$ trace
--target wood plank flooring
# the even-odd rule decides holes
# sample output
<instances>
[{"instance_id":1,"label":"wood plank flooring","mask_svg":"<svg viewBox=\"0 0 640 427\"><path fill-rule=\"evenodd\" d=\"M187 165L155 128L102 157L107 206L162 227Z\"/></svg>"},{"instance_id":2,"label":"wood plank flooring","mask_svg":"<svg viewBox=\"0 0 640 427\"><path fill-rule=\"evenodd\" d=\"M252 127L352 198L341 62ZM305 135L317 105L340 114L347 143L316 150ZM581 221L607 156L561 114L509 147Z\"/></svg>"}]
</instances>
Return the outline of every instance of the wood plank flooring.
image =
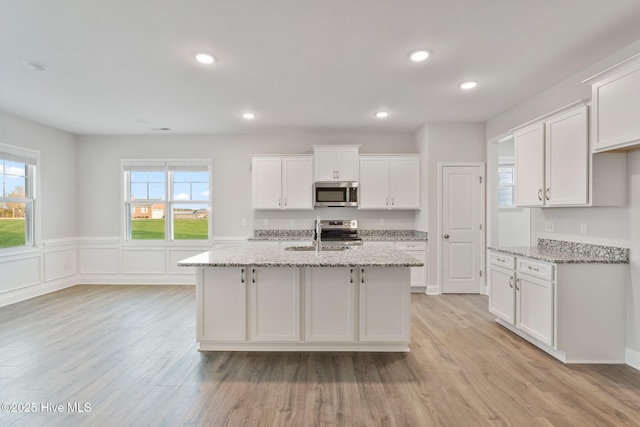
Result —
<instances>
[{"instance_id":1,"label":"wood plank flooring","mask_svg":"<svg viewBox=\"0 0 640 427\"><path fill-rule=\"evenodd\" d=\"M640 372L625 365L564 365L496 324L487 310L487 297L478 295L412 296L412 336L410 353L293 353L197 352L195 341L195 299L193 286L77 286L0 309L0 403L36 403L36 413L0 412L1 426L180 426L185 425L236 426L640 426ZM90 412L69 412L68 404L90 404ZM64 406L62 413L46 409L60 404Z\"/></svg>"}]
</instances>

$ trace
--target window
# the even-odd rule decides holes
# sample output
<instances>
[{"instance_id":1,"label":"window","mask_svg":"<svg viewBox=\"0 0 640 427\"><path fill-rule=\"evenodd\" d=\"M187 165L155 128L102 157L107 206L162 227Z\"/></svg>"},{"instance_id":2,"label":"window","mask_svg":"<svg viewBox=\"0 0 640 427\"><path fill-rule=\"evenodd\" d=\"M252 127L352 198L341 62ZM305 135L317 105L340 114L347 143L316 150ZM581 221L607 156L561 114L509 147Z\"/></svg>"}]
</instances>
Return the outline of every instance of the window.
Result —
<instances>
[{"instance_id":1,"label":"window","mask_svg":"<svg viewBox=\"0 0 640 427\"><path fill-rule=\"evenodd\" d=\"M31 247L35 245L34 238L34 227L35 181L36 167L38 154L21 148L0 144L0 249L18 247Z\"/></svg>"},{"instance_id":2,"label":"window","mask_svg":"<svg viewBox=\"0 0 640 427\"><path fill-rule=\"evenodd\" d=\"M126 229L126 240L158 240L165 241L206 240L210 238L210 180L211 166L210 162L197 161L123 161Z\"/></svg>"},{"instance_id":3,"label":"window","mask_svg":"<svg viewBox=\"0 0 640 427\"><path fill-rule=\"evenodd\" d=\"M505 160L500 159L498 173L499 182L498 193L498 208L510 208L515 207L515 167L513 159Z\"/></svg>"}]
</instances>

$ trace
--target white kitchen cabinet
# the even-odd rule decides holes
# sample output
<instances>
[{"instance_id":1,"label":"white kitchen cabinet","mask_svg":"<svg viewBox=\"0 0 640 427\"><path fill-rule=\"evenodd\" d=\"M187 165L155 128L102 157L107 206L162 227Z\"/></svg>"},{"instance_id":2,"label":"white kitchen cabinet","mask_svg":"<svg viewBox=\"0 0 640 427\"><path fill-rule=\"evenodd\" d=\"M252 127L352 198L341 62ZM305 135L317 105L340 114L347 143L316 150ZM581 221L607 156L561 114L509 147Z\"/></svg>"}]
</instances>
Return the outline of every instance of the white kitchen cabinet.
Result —
<instances>
[{"instance_id":1,"label":"white kitchen cabinet","mask_svg":"<svg viewBox=\"0 0 640 427\"><path fill-rule=\"evenodd\" d=\"M626 159L622 153L611 154L591 155L589 147L588 116L588 107L582 102L578 102L549 114L531 124L525 126L514 131L515 175L515 205L523 207L582 206L620 206L626 204Z\"/></svg>"},{"instance_id":2,"label":"white kitchen cabinet","mask_svg":"<svg viewBox=\"0 0 640 427\"><path fill-rule=\"evenodd\" d=\"M392 156L362 155L360 159L360 194L359 209L420 209L420 155L396 155Z\"/></svg>"},{"instance_id":3,"label":"white kitchen cabinet","mask_svg":"<svg viewBox=\"0 0 640 427\"><path fill-rule=\"evenodd\" d=\"M636 149L640 148L640 100L638 96L640 92L640 55L636 55L620 64L584 81L592 85L592 100L593 104L592 113L592 151L597 152L620 149Z\"/></svg>"},{"instance_id":4,"label":"white kitchen cabinet","mask_svg":"<svg viewBox=\"0 0 640 427\"><path fill-rule=\"evenodd\" d=\"M521 256L515 256L489 250L489 311L497 316L497 322L562 361L569 363L623 363L626 343L625 290L626 264L586 263L548 263Z\"/></svg>"},{"instance_id":5,"label":"white kitchen cabinet","mask_svg":"<svg viewBox=\"0 0 640 427\"><path fill-rule=\"evenodd\" d=\"M549 346L553 346L553 314L554 310L553 293L553 266L549 264L518 258L502 254L490 253L489 282L490 289L489 310L505 321L542 343ZM534 277L529 271L547 271L549 275Z\"/></svg>"},{"instance_id":6,"label":"white kitchen cabinet","mask_svg":"<svg viewBox=\"0 0 640 427\"><path fill-rule=\"evenodd\" d=\"M251 267L248 272L247 280L250 284L250 311L249 316L251 327L251 340L255 342L273 342L300 341L300 269L293 267Z\"/></svg>"},{"instance_id":7,"label":"white kitchen cabinet","mask_svg":"<svg viewBox=\"0 0 640 427\"><path fill-rule=\"evenodd\" d=\"M314 159L309 154L300 156L252 156L252 205L254 209L313 209L312 193L313 183L312 163Z\"/></svg>"},{"instance_id":8,"label":"white kitchen cabinet","mask_svg":"<svg viewBox=\"0 0 640 427\"><path fill-rule=\"evenodd\" d=\"M246 269L237 267L223 267L216 270L208 269L199 269L197 279L197 299L198 303L197 310L197 341L246 341L246 307L247 303L246 282Z\"/></svg>"},{"instance_id":9,"label":"white kitchen cabinet","mask_svg":"<svg viewBox=\"0 0 640 427\"><path fill-rule=\"evenodd\" d=\"M359 145L346 145L344 146L313 146L314 156L315 181L358 181L359 153Z\"/></svg>"},{"instance_id":10,"label":"white kitchen cabinet","mask_svg":"<svg viewBox=\"0 0 640 427\"><path fill-rule=\"evenodd\" d=\"M404 242L395 242L395 248L423 262L425 266L421 267L411 267L410 279L411 289L412 293L422 293L426 292L427 286L427 243L419 241L417 242L408 241Z\"/></svg>"},{"instance_id":11,"label":"white kitchen cabinet","mask_svg":"<svg viewBox=\"0 0 640 427\"><path fill-rule=\"evenodd\" d=\"M387 267L389 268L368 267L359 269L359 340L363 342L389 342L394 341L401 342L409 340L410 322L410 282L408 269Z\"/></svg>"},{"instance_id":12,"label":"white kitchen cabinet","mask_svg":"<svg viewBox=\"0 0 640 427\"><path fill-rule=\"evenodd\" d=\"M357 277L357 268L337 267L335 268L305 268L305 274L304 297L305 303L304 307L305 341L316 342L332 342L355 341L355 292Z\"/></svg>"}]
</instances>

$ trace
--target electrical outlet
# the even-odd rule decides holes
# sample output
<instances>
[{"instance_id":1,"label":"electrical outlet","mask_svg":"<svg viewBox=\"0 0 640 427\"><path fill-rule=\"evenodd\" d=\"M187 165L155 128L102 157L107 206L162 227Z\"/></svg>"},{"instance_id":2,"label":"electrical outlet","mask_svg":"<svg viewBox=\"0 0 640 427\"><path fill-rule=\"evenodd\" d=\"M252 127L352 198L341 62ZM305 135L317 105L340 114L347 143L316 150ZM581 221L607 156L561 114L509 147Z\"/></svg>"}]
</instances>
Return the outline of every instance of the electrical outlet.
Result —
<instances>
[{"instance_id":1,"label":"electrical outlet","mask_svg":"<svg viewBox=\"0 0 640 427\"><path fill-rule=\"evenodd\" d=\"M580 233L583 237L584 236L588 235L588 224L584 223L580 225Z\"/></svg>"},{"instance_id":2,"label":"electrical outlet","mask_svg":"<svg viewBox=\"0 0 640 427\"><path fill-rule=\"evenodd\" d=\"M385 223L385 219L380 219L380 225L385 225L386 221Z\"/></svg>"},{"instance_id":3,"label":"electrical outlet","mask_svg":"<svg viewBox=\"0 0 640 427\"><path fill-rule=\"evenodd\" d=\"M553 222L546 222L545 224L545 228L546 232L550 233L554 233L555 231L555 223Z\"/></svg>"},{"instance_id":4,"label":"electrical outlet","mask_svg":"<svg viewBox=\"0 0 640 427\"><path fill-rule=\"evenodd\" d=\"M246 226L247 224L247 223L246 219L241 219L241 226Z\"/></svg>"}]
</instances>

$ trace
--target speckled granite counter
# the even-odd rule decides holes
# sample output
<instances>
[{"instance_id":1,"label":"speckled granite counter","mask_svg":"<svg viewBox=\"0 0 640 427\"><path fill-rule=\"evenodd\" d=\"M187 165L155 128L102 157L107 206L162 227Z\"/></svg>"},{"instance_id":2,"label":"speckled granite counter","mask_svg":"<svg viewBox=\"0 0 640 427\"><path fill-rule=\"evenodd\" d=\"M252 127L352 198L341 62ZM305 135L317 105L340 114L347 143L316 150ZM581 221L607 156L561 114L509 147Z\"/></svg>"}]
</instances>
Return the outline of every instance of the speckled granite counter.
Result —
<instances>
[{"instance_id":1,"label":"speckled granite counter","mask_svg":"<svg viewBox=\"0 0 640 427\"><path fill-rule=\"evenodd\" d=\"M178 262L178 266L187 267L244 267L248 266L263 267L286 267L290 266L297 267L338 267L347 266L370 267L416 267L425 266L422 262L411 256L391 248L381 247L356 247L343 251L322 251L317 254L313 251L288 251L278 246L249 246L217 248Z\"/></svg>"},{"instance_id":2,"label":"speckled granite counter","mask_svg":"<svg viewBox=\"0 0 640 427\"><path fill-rule=\"evenodd\" d=\"M427 241L427 232L415 230L358 230L359 237L364 241ZM254 236L248 239L251 241L277 241L300 240L311 240L313 235L313 230L254 230Z\"/></svg>"},{"instance_id":3,"label":"speckled granite counter","mask_svg":"<svg viewBox=\"0 0 640 427\"><path fill-rule=\"evenodd\" d=\"M607 246L572 242L547 239L538 239L538 245L531 247L488 247L488 249L495 251L513 255L526 257L542 261L553 263L616 263L629 264L629 249L625 248Z\"/></svg>"}]
</instances>

